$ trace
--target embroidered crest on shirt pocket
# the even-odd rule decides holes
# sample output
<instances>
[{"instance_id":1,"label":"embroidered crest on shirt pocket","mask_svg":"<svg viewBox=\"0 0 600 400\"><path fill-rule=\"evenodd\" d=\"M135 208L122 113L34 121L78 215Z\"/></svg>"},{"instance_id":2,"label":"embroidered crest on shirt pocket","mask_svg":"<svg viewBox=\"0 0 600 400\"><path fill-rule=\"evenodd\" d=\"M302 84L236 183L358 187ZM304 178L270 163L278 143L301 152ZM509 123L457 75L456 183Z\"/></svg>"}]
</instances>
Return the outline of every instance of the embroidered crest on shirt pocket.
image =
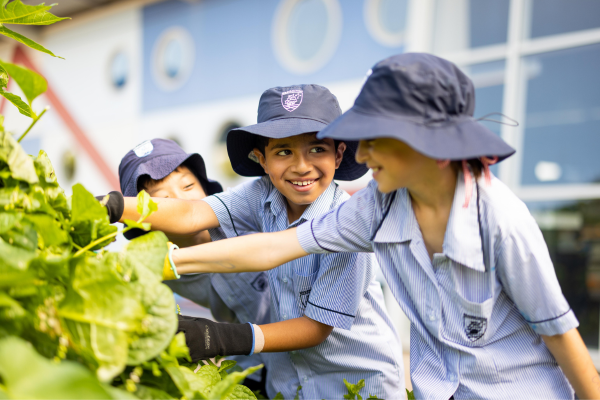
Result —
<instances>
[{"instance_id":1,"label":"embroidered crest on shirt pocket","mask_svg":"<svg viewBox=\"0 0 600 400\"><path fill-rule=\"evenodd\" d=\"M475 341L481 338L485 333L487 329L487 318L478 317L464 314L464 326L466 335L471 342Z\"/></svg>"},{"instance_id":2,"label":"embroidered crest on shirt pocket","mask_svg":"<svg viewBox=\"0 0 600 400\"><path fill-rule=\"evenodd\" d=\"M266 275L263 271L252 281L251 285L256 291L260 292L264 292L266 289L268 284L268 280Z\"/></svg>"},{"instance_id":3,"label":"embroidered crest on shirt pocket","mask_svg":"<svg viewBox=\"0 0 600 400\"><path fill-rule=\"evenodd\" d=\"M309 289L307 290L302 291L299 293L300 297L300 301L302 305L302 309L303 311L306 307L308 303L309 296L311 291L311 289Z\"/></svg>"}]
</instances>

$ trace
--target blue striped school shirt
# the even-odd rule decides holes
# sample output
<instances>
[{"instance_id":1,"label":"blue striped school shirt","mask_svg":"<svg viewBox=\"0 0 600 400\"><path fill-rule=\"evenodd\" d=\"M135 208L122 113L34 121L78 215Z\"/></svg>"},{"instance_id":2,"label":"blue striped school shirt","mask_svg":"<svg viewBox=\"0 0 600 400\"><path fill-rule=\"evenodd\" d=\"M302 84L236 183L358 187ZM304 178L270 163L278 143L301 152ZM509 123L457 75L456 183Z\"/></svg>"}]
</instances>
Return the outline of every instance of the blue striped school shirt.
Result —
<instances>
[{"instance_id":1,"label":"blue striped school shirt","mask_svg":"<svg viewBox=\"0 0 600 400\"><path fill-rule=\"evenodd\" d=\"M182 275L181 279L164 281L174 292L200 305L210 309L213 316L218 322L242 323L251 322L257 324L265 324L270 322L270 291L268 285L267 272L249 272L247 273L215 274L194 274ZM228 359L235 360L238 364L243 369L263 363L260 353L252 356L229 356ZM220 228L209 230L212 241L227 238ZM261 381L261 371L258 371L248 377L258 381Z\"/></svg>"},{"instance_id":2,"label":"blue striped school shirt","mask_svg":"<svg viewBox=\"0 0 600 400\"><path fill-rule=\"evenodd\" d=\"M271 321L276 322L305 316L334 327L329 337L321 344L312 348L289 352L260 354L267 366L267 392L271 398L279 391L286 398L294 398L298 385L303 386L299 396L304 399L340 399L347 391L342 379L355 383L364 378L367 384L361 393L366 396L372 394L385 399L403 398L404 394L404 381L400 342L385 308L381 287L374 279L373 257L367 254L345 253L346 254L312 255L287 263L267 272L271 294ZM292 224L288 223L286 199L272 184L267 176L204 199L213 209L225 234L230 237L251 233L282 231L325 213L350 197L334 183L313 203L307 208L300 219Z\"/></svg>"},{"instance_id":3,"label":"blue striped school shirt","mask_svg":"<svg viewBox=\"0 0 600 400\"><path fill-rule=\"evenodd\" d=\"M411 200L406 188L386 195L379 192L374 181L338 208L299 227L297 234L301 245L309 253L374 251L392 292L411 322L411 378L417 398L446 400L453 395L455 399L487 398L512 399L520 398L573 399L572 389L540 336L562 334L579 325L561 291L542 234L526 207L504 184L494 177L490 187L482 179L473 187L469 208L463 208L465 189L462 173L458 177L454 199L443 243L443 252L430 259L411 205Z\"/></svg>"}]
</instances>

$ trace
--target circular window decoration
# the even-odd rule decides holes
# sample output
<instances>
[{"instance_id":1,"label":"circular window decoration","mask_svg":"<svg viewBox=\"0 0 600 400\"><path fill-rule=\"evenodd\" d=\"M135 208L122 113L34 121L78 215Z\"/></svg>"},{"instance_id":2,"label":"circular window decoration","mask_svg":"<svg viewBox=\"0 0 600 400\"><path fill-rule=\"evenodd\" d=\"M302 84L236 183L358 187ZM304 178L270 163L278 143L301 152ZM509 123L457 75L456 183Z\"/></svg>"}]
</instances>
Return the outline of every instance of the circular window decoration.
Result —
<instances>
[{"instance_id":1,"label":"circular window decoration","mask_svg":"<svg viewBox=\"0 0 600 400\"><path fill-rule=\"evenodd\" d=\"M156 42L152 52L152 73L155 80L162 89L169 91L175 90L182 86L189 77L194 63L194 47L193 40L188 31L180 27L174 27L163 32Z\"/></svg>"},{"instance_id":2,"label":"circular window decoration","mask_svg":"<svg viewBox=\"0 0 600 400\"><path fill-rule=\"evenodd\" d=\"M126 53L122 51L117 51L110 60L109 67L109 75L110 81L113 87L118 90L123 88L127 84L129 71L129 62Z\"/></svg>"},{"instance_id":3,"label":"circular window decoration","mask_svg":"<svg viewBox=\"0 0 600 400\"><path fill-rule=\"evenodd\" d=\"M300 75L308 74L317 71L331 59L339 43L342 30L342 19L341 8L337 0L282 0L275 13L272 31L272 39L274 51L277 59L284 68L293 73Z\"/></svg>"},{"instance_id":4,"label":"circular window decoration","mask_svg":"<svg viewBox=\"0 0 600 400\"><path fill-rule=\"evenodd\" d=\"M407 14L408 0L365 0L364 7L364 15L366 27L370 34L376 41L385 46L392 47L399 47L404 43Z\"/></svg>"}]
</instances>

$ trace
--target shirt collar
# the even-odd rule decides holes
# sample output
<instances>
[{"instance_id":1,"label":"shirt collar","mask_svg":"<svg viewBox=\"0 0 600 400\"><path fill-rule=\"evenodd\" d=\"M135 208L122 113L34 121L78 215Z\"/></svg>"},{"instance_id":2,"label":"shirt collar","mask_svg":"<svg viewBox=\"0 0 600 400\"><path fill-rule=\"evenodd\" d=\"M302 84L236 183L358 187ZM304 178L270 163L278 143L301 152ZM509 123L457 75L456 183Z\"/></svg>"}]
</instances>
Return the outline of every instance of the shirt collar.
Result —
<instances>
[{"instance_id":1,"label":"shirt collar","mask_svg":"<svg viewBox=\"0 0 600 400\"><path fill-rule=\"evenodd\" d=\"M456 188L453 202L444 238L443 251L445 255L456 262L473 269L481 272L485 271L484 259L482 247L482 239L480 234L480 230L478 210L478 196L475 178L472 175L473 185L468 208L463 208L466 190L462 170L458 175Z\"/></svg>"},{"instance_id":2,"label":"shirt collar","mask_svg":"<svg viewBox=\"0 0 600 400\"><path fill-rule=\"evenodd\" d=\"M482 241L480 236L477 205L477 191L475 185L473 187L468 208L463 207L465 196L465 187L463 173L459 172L453 202L444 238L443 253L449 258L458 263L478 271L485 271L485 266L483 260ZM384 218L374 236L374 242L385 243L399 243L421 238L420 230L413 211L410 197L406 189L400 189L394 195L386 195L389 199L382 211Z\"/></svg>"},{"instance_id":3,"label":"shirt collar","mask_svg":"<svg viewBox=\"0 0 600 400\"><path fill-rule=\"evenodd\" d=\"M333 180L328 188L311 204L306 209L298 220L290 224L287 223L287 207L286 198L273 186L265 202L265 207L269 208L272 214L276 217L285 216L287 227L294 227L308 220L312 219L329 211L334 204L338 187L338 186Z\"/></svg>"},{"instance_id":4,"label":"shirt collar","mask_svg":"<svg viewBox=\"0 0 600 400\"><path fill-rule=\"evenodd\" d=\"M400 243L414 239L413 234L418 227L412 208L407 189L403 188L391 194L384 196L384 206L382 210L382 220L379 227L375 233L374 242L385 243Z\"/></svg>"}]
</instances>

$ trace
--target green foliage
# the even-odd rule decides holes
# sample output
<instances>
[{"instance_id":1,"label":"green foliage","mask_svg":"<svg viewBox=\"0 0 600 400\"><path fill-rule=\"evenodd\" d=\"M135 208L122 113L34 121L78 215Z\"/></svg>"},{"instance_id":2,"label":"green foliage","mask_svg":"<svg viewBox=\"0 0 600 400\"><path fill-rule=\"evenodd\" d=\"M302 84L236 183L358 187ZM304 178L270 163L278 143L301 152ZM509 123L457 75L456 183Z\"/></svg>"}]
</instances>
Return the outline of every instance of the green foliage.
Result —
<instances>
[{"instance_id":1,"label":"green foliage","mask_svg":"<svg viewBox=\"0 0 600 400\"><path fill-rule=\"evenodd\" d=\"M69 202L58 184L55 172L47 155L42 151L35 157L28 156L10 133L0 128L0 398L184 398L255 399L255 395L239 382L260 367L229 373L235 366L235 362L224 360L220 366L204 365L195 373L189 366L190 359L183 332L176 335L177 319L173 294L161 281L163 264L167 251L167 238L162 232L152 232L128 243L117 253L103 250L119 232L109 222L106 210L82 185L75 185ZM45 89L35 75L4 64L10 72L22 73L19 79L29 102ZM138 197L138 207L142 216L131 225L149 230L150 225L143 222L158 206L143 191ZM3 75L0 67L0 85Z\"/></svg>"},{"instance_id":2,"label":"green foliage","mask_svg":"<svg viewBox=\"0 0 600 400\"><path fill-rule=\"evenodd\" d=\"M18 399L22 398L37 399L76 399L89 398L120 399L135 398L126 392L109 386L98 381L92 373L80 364L71 361L67 361L57 364L40 356L26 341L15 337L8 337L0 340L0 373L7 398Z\"/></svg>"},{"instance_id":3,"label":"green foliage","mask_svg":"<svg viewBox=\"0 0 600 400\"><path fill-rule=\"evenodd\" d=\"M30 107L35 98L36 98L47 90L47 82L43 77L35 72L28 69L12 63L2 62L1 65L3 68L19 86L27 99ZM2 82L1 79L1 71L0 74L0 86Z\"/></svg>"},{"instance_id":4,"label":"green foliage","mask_svg":"<svg viewBox=\"0 0 600 400\"><path fill-rule=\"evenodd\" d=\"M48 25L70 18L63 18L57 17L47 11L52 8L53 5L46 6L44 3L36 6L22 4L21 0L16 0L10 3L9 0L3 0L0 4L0 23L5 24L38 25Z\"/></svg>"},{"instance_id":5,"label":"green foliage","mask_svg":"<svg viewBox=\"0 0 600 400\"><path fill-rule=\"evenodd\" d=\"M362 400L362 396L359 393L365 385L365 380L361 378L358 383L354 384L349 383L346 379L342 379L347 389L348 393L348 394L343 395L344 399L355 399Z\"/></svg>"},{"instance_id":6,"label":"green foliage","mask_svg":"<svg viewBox=\"0 0 600 400\"><path fill-rule=\"evenodd\" d=\"M407 389L406 388L407 400L416 400L415 396L413 391L410 391Z\"/></svg>"}]
</instances>

